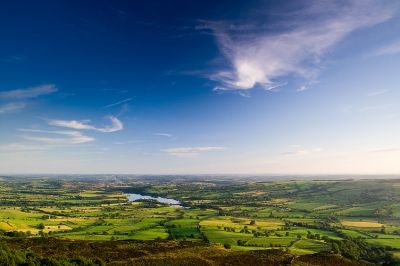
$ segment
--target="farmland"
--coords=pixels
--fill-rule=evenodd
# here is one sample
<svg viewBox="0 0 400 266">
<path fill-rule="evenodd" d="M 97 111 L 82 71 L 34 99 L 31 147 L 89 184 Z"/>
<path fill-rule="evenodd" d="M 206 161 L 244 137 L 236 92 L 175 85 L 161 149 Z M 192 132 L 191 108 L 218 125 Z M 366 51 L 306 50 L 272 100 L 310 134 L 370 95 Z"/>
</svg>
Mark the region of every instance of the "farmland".
<svg viewBox="0 0 400 266">
<path fill-rule="evenodd" d="M 373 259 L 362 254 L 348 254 L 342 249 L 342 244 L 351 241 L 366 248 L 377 248 L 376 254 L 384 253 L 395 260 L 400 256 L 400 180 L 295 180 L 279 181 L 256 179 L 249 180 L 241 179 L 187 177 L 183 178 L 161 177 L 102 176 L 94 177 L 1 177 L 0 182 L 0 230 L 3 240 L 12 244 L 18 239 L 53 239 L 59 241 L 141 241 L 155 243 L 184 242 L 193 245 L 206 245 L 231 252 L 245 252 L 265 250 L 280 250 L 293 255 L 321 254 L 333 252 L 352 259 L 379 262 L 386 260 L 377 255 Z M 170 205 L 151 199 L 127 200 L 130 193 L 156 197 L 163 197 L 179 201 L 180 205 Z"/>
</svg>

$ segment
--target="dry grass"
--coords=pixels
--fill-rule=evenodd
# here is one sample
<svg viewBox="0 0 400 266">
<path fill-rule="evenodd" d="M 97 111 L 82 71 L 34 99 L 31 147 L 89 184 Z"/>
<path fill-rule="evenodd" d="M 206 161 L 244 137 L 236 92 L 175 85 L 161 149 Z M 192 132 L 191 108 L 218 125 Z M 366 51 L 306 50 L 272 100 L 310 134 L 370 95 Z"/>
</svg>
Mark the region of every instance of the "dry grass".
<svg viewBox="0 0 400 266">
<path fill-rule="evenodd" d="M 378 228 L 383 226 L 384 225 L 378 222 L 370 221 L 341 221 L 342 225 L 352 227 L 369 228 Z"/>
</svg>

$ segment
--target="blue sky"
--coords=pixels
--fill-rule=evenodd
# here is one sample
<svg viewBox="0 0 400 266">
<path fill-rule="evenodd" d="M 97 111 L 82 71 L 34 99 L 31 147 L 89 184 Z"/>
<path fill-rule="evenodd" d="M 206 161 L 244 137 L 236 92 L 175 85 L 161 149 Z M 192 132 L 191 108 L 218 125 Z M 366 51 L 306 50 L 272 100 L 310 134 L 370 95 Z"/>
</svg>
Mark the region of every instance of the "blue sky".
<svg viewBox="0 0 400 266">
<path fill-rule="evenodd" d="M 5 1 L 0 11 L 0 173 L 93 173 L 166 174 L 395 174 L 400 173 L 400 5 L 395 1 L 287 1 L 283 4 L 275 1 L 115 1 Z"/>
</svg>

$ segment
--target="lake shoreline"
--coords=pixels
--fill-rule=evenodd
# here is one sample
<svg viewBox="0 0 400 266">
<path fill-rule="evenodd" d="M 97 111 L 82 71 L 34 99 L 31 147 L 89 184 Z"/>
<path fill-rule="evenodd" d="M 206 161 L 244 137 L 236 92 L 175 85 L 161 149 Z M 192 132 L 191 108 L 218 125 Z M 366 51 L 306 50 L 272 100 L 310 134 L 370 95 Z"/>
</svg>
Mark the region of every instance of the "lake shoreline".
<svg viewBox="0 0 400 266">
<path fill-rule="evenodd" d="M 145 195 L 134 193 L 127 193 L 125 194 L 128 200 L 128 202 L 133 202 L 139 200 L 154 200 L 158 202 L 159 203 L 166 204 L 170 206 L 177 207 L 183 207 L 180 201 L 173 199 L 166 198 L 160 197 L 156 197 Z"/>
</svg>

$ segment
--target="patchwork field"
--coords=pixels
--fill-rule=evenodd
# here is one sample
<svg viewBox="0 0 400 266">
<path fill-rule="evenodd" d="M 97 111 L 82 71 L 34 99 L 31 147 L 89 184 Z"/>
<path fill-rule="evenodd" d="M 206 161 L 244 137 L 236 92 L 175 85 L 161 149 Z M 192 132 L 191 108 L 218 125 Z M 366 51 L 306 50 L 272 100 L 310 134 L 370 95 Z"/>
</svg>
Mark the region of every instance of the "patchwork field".
<svg viewBox="0 0 400 266">
<path fill-rule="evenodd" d="M 19 178 L 3 177 L 0 181 L 0 231 L 3 239 L 22 238 L 48 238 L 93 241 L 135 240 L 140 241 L 188 241 L 192 243 L 208 243 L 234 251 L 265 250 L 275 249 L 286 250 L 294 254 L 312 254 L 330 251 L 352 258 L 344 243 L 349 241 L 358 248 L 370 247 L 381 249 L 377 254 L 392 254 L 395 261 L 400 255 L 400 223 L 397 218 L 400 196 L 399 180 L 383 180 L 296 181 L 275 182 L 255 181 L 249 182 L 226 180 L 187 180 L 124 178 L 111 182 L 105 179 Z M 153 200 L 145 199 L 129 202 L 127 197 L 129 193 L 174 199 L 180 202 L 179 206 L 165 204 Z"/>
</svg>

